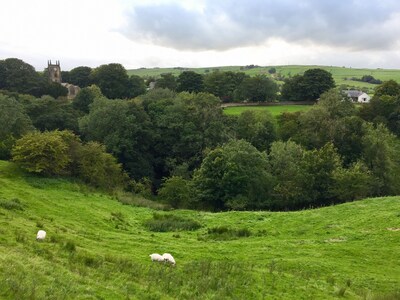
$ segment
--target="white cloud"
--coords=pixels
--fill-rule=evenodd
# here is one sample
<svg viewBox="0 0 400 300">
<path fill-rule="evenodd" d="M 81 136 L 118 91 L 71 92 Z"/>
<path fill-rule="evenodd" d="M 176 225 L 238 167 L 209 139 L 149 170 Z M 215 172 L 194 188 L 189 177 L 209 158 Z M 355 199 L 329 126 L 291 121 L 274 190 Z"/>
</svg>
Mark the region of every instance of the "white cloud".
<svg viewBox="0 0 400 300">
<path fill-rule="evenodd" d="M 349 1 L 341 4 L 337 1 L 309 0 L 246 0 L 220 0 L 216 1 L 208 0 L 79 0 L 64 1 L 58 0 L 8 0 L 0 2 L 0 59 L 11 57 L 20 58 L 41 70 L 45 67 L 48 59 L 60 60 L 63 70 L 82 65 L 95 66 L 112 62 L 122 63 L 126 68 L 185 66 L 189 67 L 256 64 L 260 65 L 305 64 L 343 65 L 355 67 L 383 67 L 400 68 L 399 35 L 400 22 L 399 3 L 393 0 Z"/>
</svg>

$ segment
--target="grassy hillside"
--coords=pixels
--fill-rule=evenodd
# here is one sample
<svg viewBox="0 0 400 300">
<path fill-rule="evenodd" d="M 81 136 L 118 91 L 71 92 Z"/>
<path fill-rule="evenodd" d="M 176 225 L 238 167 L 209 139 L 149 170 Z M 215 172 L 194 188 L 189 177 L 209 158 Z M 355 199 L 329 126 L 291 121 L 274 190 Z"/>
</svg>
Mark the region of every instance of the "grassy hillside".
<svg viewBox="0 0 400 300">
<path fill-rule="evenodd" d="M 372 91 L 376 85 L 363 82 L 348 80 L 353 77 L 360 78 L 364 75 L 371 75 L 375 78 L 384 81 L 392 79 L 400 83 L 400 70 L 396 69 L 363 69 L 327 66 L 293 65 L 289 65 L 287 66 L 274 66 L 277 72 L 287 77 L 296 75 L 297 74 L 302 74 L 307 70 L 311 68 L 322 68 L 331 73 L 337 85 L 347 84 L 347 85 Z M 226 71 L 243 72 L 250 75 L 264 74 L 269 75 L 268 71 L 272 66 L 259 67 L 241 71 L 240 66 L 227 66 L 225 67 L 195 68 L 188 68 L 184 70 L 191 70 L 201 74 L 205 74 L 213 70 L 218 69 L 222 71 Z M 171 73 L 177 76 L 182 72 L 182 69 L 176 68 L 142 68 L 140 69 L 127 70 L 129 75 L 150 76 L 156 77 L 164 73 Z"/>
<path fill-rule="evenodd" d="M 197 220 L 203 227 L 193 231 L 152 232 L 144 225 L 145 221 L 153 218 L 154 211 L 148 208 L 123 205 L 113 198 L 90 190 L 82 185 L 61 179 L 43 179 L 25 175 L 11 163 L 0 161 L 0 299 L 335 299 L 342 296 L 347 299 L 400 299 L 400 197 L 371 199 L 325 208 L 295 212 L 238 212 L 212 213 L 181 210 L 157 213 L 172 215 L 176 226 L 176 218 Z M 148 254 L 170 252 L 177 261 L 176 267 L 151 262 Z M 46 229 L 46 241 L 35 242 L 37 229 Z"/>
</svg>

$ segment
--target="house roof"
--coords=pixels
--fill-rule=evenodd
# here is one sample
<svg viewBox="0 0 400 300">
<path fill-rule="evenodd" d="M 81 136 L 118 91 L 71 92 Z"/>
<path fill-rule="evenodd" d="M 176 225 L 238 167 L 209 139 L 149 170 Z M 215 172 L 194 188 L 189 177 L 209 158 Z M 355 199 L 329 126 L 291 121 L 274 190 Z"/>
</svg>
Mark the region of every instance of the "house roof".
<svg viewBox="0 0 400 300">
<path fill-rule="evenodd" d="M 343 92 L 347 95 L 347 96 L 352 98 L 357 97 L 358 97 L 363 94 L 363 92 L 358 90 L 347 90 Z"/>
</svg>

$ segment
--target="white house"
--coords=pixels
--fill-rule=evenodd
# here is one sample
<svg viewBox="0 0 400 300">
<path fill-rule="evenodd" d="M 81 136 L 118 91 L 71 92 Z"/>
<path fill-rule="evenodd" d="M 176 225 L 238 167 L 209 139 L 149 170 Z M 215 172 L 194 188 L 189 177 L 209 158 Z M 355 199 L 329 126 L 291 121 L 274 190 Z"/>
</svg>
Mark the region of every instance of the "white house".
<svg viewBox="0 0 400 300">
<path fill-rule="evenodd" d="M 367 94 L 364 92 L 357 90 L 345 90 L 347 91 L 343 91 L 347 97 L 351 98 L 353 102 L 364 103 L 369 103 L 371 97 Z"/>
</svg>

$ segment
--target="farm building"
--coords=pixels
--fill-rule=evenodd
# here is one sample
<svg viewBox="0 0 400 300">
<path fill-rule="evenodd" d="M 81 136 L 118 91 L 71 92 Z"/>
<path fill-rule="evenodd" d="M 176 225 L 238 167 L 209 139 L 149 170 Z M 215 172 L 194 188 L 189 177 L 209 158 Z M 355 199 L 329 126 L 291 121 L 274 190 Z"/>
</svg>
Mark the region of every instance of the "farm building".
<svg viewBox="0 0 400 300">
<path fill-rule="evenodd" d="M 353 102 L 362 103 L 369 103 L 371 97 L 367 94 L 364 92 L 357 90 L 345 90 L 347 91 L 343 91 L 347 97 L 351 98 Z"/>
</svg>

